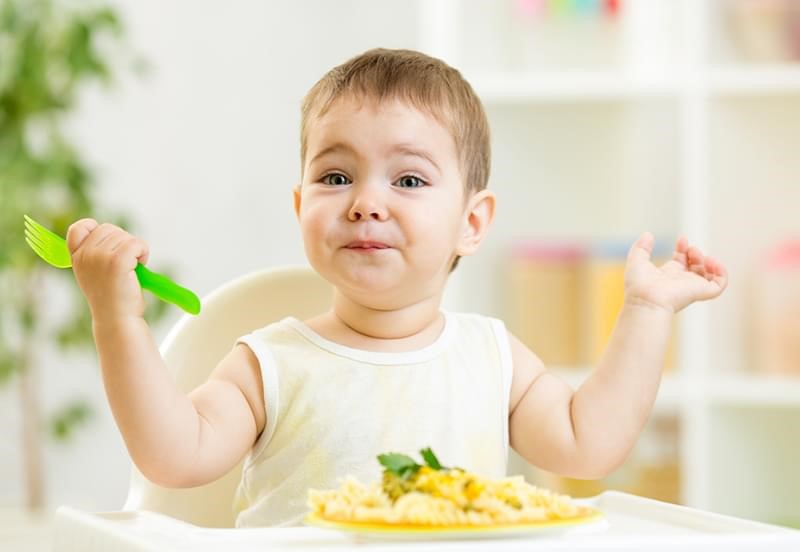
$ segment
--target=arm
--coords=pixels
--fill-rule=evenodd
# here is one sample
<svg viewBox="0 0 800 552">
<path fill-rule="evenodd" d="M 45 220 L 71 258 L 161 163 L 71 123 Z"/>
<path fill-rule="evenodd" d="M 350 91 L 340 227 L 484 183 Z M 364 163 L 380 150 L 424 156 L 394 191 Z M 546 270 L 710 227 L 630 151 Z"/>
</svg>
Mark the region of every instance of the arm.
<svg viewBox="0 0 800 552">
<path fill-rule="evenodd" d="M 147 248 L 142 242 L 118 228 L 86 219 L 72 225 L 67 235 L 76 278 L 89 303 L 92 314 L 94 335 L 106 391 L 111 409 L 133 461 L 147 478 L 158 484 L 173 487 L 197 486 L 218 478 L 236 464 L 251 446 L 267 422 L 258 361 L 247 346 L 237 345 L 217 366 L 207 381 L 187 396 L 178 391 L 167 370 L 143 316 L 144 306 L 140 287 L 133 271 L 138 261 L 147 262 Z"/>
<path fill-rule="evenodd" d="M 723 266 L 687 244 L 685 238 L 679 239 L 672 260 L 661 267 L 655 267 L 650 261 L 653 237 L 646 233 L 633 246 L 627 260 L 625 302 L 603 357 L 589 378 L 575 392 L 557 377 L 546 372 L 540 360 L 512 335 L 511 344 L 514 367 L 510 420 L 511 444 L 528 461 L 544 469 L 577 478 L 594 479 L 602 477 L 617 468 L 628 455 L 651 412 L 658 388 L 673 314 L 696 300 L 710 299 L 719 295 L 727 286 L 727 276 Z"/>
</svg>

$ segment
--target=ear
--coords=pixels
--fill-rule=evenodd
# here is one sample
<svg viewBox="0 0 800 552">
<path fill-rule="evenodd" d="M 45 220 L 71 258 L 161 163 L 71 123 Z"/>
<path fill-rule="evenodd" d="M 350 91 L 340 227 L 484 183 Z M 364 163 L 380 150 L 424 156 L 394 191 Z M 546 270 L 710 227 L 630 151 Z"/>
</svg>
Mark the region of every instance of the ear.
<svg viewBox="0 0 800 552">
<path fill-rule="evenodd" d="M 298 220 L 300 216 L 301 200 L 301 185 L 298 185 L 293 188 L 293 195 L 294 209 Z"/>
<path fill-rule="evenodd" d="M 458 256 L 465 256 L 474 254 L 490 228 L 495 214 L 496 198 L 493 192 L 485 189 L 473 195 L 469 200 L 464 212 L 465 217 L 462 224 L 461 234 L 455 251 Z"/>
</svg>

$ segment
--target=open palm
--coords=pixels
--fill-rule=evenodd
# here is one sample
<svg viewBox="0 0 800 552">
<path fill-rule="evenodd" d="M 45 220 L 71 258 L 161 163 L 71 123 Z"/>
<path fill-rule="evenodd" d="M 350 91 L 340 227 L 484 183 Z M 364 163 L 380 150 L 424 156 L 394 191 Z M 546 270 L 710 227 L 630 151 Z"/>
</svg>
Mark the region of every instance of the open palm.
<svg viewBox="0 0 800 552">
<path fill-rule="evenodd" d="M 666 309 L 671 312 L 676 313 L 695 301 L 709 300 L 718 296 L 725 290 L 728 281 L 727 272 L 723 265 L 709 256 L 704 256 L 700 250 L 688 244 L 688 239 L 682 236 L 678 239 L 671 259 L 660 266 L 656 266 L 651 259 L 654 242 L 653 235 L 646 231 L 632 246 L 628 255 L 625 272 L 625 290 L 626 300 Z"/>
</svg>

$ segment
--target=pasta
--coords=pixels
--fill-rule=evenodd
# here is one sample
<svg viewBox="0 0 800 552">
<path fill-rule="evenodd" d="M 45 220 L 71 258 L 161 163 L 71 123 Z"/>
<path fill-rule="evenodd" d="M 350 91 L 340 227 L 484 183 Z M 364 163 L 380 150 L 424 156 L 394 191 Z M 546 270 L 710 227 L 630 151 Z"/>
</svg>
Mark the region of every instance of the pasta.
<svg viewBox="0 0 800 552">
<path fill-rule="evenodd" d="M 550 520 L 580 517 L 585 511 L 568 497 L 526 483 L 521 475 L 495 480 L 487 479 L 459 468 L 443 468 L 435 461 L 437 467 L 429 465 L 405 464 L 410 467 L 395 469 L 388 467 L 384 470 L 383 481 L 365 485 L 352 477 L 345 478 L 336 490 L 309 490 L 308 504 L 314 514 L 324 519 L 341 522 L 366 522 L 386 524 L 431 526 L 480 526 L 544 522 Z"/>
</svg>

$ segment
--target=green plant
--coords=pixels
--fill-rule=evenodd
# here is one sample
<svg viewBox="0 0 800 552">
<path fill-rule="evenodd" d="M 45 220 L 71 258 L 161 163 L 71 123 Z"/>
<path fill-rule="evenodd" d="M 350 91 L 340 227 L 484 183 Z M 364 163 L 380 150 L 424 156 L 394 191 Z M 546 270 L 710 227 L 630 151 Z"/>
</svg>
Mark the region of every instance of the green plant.
<svg viewBox="0 0 800 552">
<path fill-rule="evenodd" d="M 98 216 L 91 171 L 62 128 L 65 116 L 75 109 L 81 90 L 89 83 L 113 84 L 113 69 L 122 57 L 123 27 L 113 9 L 97 2 L 75 2 L 51 0 L 0 0 L 0 386 L 19 382 L 23 442 L 21 447 L 26 474 L 27 506 L 32 509 L 41 508 L 45 500 L 41 470 L 42 438 L 46 432 L 57 439 L 66 439 L 92 415 L 87 400 L 79 397 L 45 416 L 37 393 L 36 374 L 38 353 L 50 342 L 62 348 L 85 348 L 92 344 L 90 315 L 69 271 L 53 270 L 32 253 L 23 240 L 23 213 L 28 213 L 63 236 L 71 222 L 83 217 Z M 54 321 L 43 289 L 58 287 L 57 281 L 66 275 L 72 281 L 67 287 L 72 290 L 70 307 L 62 320 Z M 147 318 L 153 322 L 164 313 L 164 303 L 148 301 Z M 131 224 L 123 216 L 101 216 L 129 229 Z"/>
</svg>

